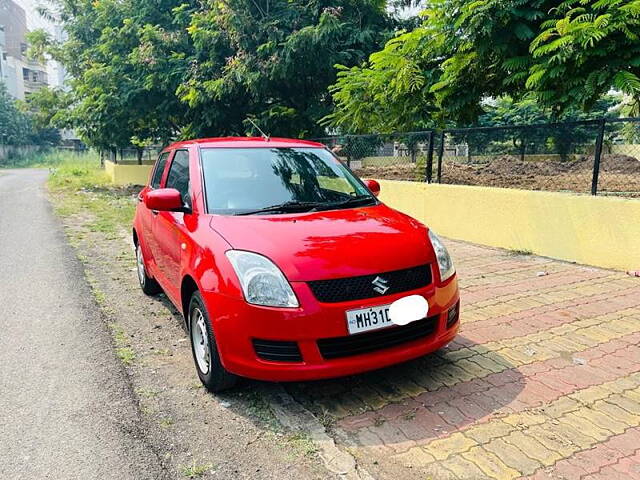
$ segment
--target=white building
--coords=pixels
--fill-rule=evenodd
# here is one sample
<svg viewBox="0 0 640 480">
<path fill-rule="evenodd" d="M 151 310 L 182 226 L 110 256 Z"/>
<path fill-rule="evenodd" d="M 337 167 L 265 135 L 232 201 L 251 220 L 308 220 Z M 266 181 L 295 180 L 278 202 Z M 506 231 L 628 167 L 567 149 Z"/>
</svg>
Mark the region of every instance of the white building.
<svg viewBox="0 0 640 480">
<path fill-rule="evenodd" d="M 0 0 L 0 39 L 2 80 L 5 84 L 10 95 L 17 99 L 24 100 L 32 93 L 43 87 L 48 85 L 48 74 L 45 66 L 26 57 L 27 46 L 26 39 L 27 27 L 25 10 L 11 0 Z"/>
</svg>

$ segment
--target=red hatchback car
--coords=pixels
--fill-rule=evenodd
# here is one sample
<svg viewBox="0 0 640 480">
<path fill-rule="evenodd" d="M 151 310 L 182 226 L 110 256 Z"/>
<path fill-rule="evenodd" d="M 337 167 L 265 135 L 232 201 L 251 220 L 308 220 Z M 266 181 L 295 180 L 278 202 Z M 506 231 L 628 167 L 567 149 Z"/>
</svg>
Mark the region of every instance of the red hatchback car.
<svg viewBox="0 0 640 480">
<path fill-rule="evenodd" d="M 455 270 L 447 250 L 435 234 L 418 221 L 387 206 L 376 199 L 380 188 L 375 180 L 361 181 L 321 143 L 275 138 L 218 138 L 179 142 L 168 147 L 160 154 L 146 187 L 140 192 L 133 228 L 139 279 L 145 294 L 164 292 L 183 314 L 198 375 L 209 391 L 220 391 L 233 385 L 237 376 L 276 381 L 310 380 L 354 374 L 409 360 L 439 349 L 452 340 L 458 331 L 459 295 Z M 390 320 L 389 307 L 398 300 L 416 294 L 427 300 L 429 313 L 423 318 L 401 326 Z"/>
</svg>

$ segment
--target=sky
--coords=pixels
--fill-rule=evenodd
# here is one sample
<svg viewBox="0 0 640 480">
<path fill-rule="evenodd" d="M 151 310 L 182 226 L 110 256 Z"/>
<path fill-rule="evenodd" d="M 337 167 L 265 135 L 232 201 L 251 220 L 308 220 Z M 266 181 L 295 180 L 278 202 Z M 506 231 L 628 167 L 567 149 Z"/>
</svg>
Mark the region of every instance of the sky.
<svg viewBox="0 0 640 480">
<path fill-rule="evenodd" d="M 36 10 L 36 6 L 43 4 L 43 2 L 39 0 L 12 0 L 17 4 L 25 10 L 27 18 L 27 26 L 29 30 L 41 28 L 51 31 L 53 30 L 52 24 L 38 14 Z"/>
</svg>

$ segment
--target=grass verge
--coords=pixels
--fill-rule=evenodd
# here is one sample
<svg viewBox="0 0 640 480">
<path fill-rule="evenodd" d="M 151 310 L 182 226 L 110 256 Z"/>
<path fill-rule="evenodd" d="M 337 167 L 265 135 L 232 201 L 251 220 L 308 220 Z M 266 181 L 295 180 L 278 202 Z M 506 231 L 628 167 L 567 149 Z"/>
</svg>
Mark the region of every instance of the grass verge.
<svg viewBox="0 0 640 480">
<path fill-rule="evenodd" d="M 85 215 L 90 217 L 87 224 L 90 231 L 106 233 L 108 238 L 114 238 L 120 231 L 129 232 L 135 209 L 135 197 L 139 189 L 138 187 L 118 187 L 111 185 L 107 176 L 100 166 L 98 154 L 90 153 L 85 155 L 63 154 L 52 154 L 55 159 L 50 162 L 56 165 L 50 172 L 48 187 L 54 197 L 54 203 L 57 214 L 64 217 L 74 215 Z"/>
</svg>

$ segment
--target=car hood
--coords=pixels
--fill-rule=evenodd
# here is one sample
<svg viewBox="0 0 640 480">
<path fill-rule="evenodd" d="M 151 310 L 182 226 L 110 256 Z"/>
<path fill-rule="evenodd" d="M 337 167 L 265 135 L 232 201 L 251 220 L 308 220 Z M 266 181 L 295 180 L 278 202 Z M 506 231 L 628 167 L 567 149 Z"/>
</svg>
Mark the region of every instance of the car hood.
<svg viewBox="0 0 640 480">
<path fill-rule="evenodd" d="M 305 281 L 363 275 L 406 268 L 433 262 L 434 256 L 432 248 L 428 241 L 426 227 L 414 219 L 380 203 L 376 206 L 285 215 L 212 216 L 210 224 L 234 249 L 250 251 L 263 255 L 274 261 L 291 281 Z"/>
</svg>

